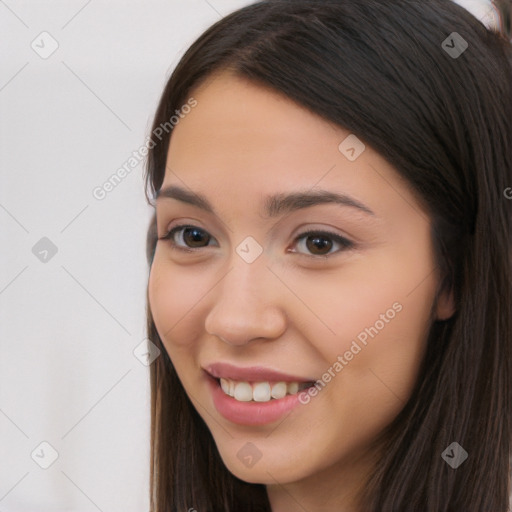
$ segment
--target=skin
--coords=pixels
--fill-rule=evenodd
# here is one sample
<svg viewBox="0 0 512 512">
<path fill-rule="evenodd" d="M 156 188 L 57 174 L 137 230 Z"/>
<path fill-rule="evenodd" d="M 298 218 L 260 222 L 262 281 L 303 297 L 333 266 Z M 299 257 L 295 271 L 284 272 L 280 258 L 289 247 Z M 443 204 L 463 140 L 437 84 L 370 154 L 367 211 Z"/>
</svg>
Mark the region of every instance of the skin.
<svg viewBox="0 0 512 512">
<path fill-rule="evenodd" d="M 174 225 L 189 223 L 205 231 L 194 254 L 173 249 L 170 240 L 158 240 L 149 280 L 149 300 L 156 327 L 184 388 L 211 431 L 227 469 L 246 482 L 266 484 L 273 511 L 359 511 L 355 495 L 373 461 L 367 445 L 401 411 L 411 393 L 425 346 L 438 280 L 430 233 L 430 220 L 413 193 L 392 166 L 368 146 L 353 163 L 337 147 L 351 133 L 314 114 L 277 93 L 224 71 L 216 74 L 191 93 L 199 104 L 173 128 L 163 186 L 177 185 L 205 195 L 217 211 L 217 216 L 175 199 L 161 198 L 156 201 L 158 237 L 164 236 Z M 208 362 L 223 361 L 240 366 L 259 365 L 296 375 L 319 378 L 348 350 L 359 333 L 372 326 L 397 302 L 403 307 L 308 404 L 296 407 L 288 416 L 267 426 L 242 426 L 229 422 L 216 411 L 201 366 Z M 264 215 L 263 200 L 269 194 L 322 189 L 350 195 L 375 213 L 371 216 L 353 207 L 330 204 L 315 205 L 273 218 Z M 295 238 L 309 229 L 327 230 L 354 242 L 354 248 L 345 249 L 330 237 L 325 248 Z M 250 265 L 236 253 L 237 246 L 250 235 L 265 251 Z M 247 441 L 256 445 L 263 457 L 249 469 L 236 456 Z M 452 296 L 442 295 L 433 309 L 437 318 L 446 319 L 454 313 Z M 182 231 L 173 236 L 177 245 L 186 246 L 194 241 Z"/>
</svg>

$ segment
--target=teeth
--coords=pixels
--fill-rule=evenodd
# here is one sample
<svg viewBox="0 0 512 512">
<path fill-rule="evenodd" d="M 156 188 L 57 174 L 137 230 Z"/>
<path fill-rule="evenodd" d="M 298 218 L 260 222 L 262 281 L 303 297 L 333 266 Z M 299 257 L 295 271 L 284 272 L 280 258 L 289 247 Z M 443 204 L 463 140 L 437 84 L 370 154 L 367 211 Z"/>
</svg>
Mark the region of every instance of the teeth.
<svg viewBox="0 0 512 512">
<path fill-rule="evenodd" d="M 271 398 L 271 388 L 269 382 L 260 382 L 262 383 L 257 383 L 253 386 L 252 391 L 252 400 L 259 402 L 268 402 Z"/>
<path fill-rule="evenodd" d="M 220 381 L 221 387 L 224 392 L 225 393 L 229 395 L 230 395 L 230 391 L 229 393 L 230 387 L 229 382 L 225 379 L 221 378 Z"/>
<path fill-rule="evenodd" d="M 248 402 L 248 401 L 267 402 L 273 399 L 279 399 L 283 398 L 288 394 L 295 394 L 301 389 L 309 387 L 308 383 L 288 382 L 278 382 L 272 384 L 268 382 L 259 382 L 251 384 L 247 382 L 221 378 L 220 385 L 223 392 L 239 401 Z"/>
<path fill-rule="evenodd" d="M 234 390 L 234 398 L 239 401 L 251 401 L 253 398 L 253 390 L 250 384 L 246 382 L 240 382 L 235 385 Z"/>
<path fill-rule="evenodd" d="M 292 382 L 287 384 L 287 390 L 288 394 L 294 394 L 298 392 L 299 384 L 296 382 Z"/>
<path fill-rule="evenodd" d="M 283 398 L 286 396 L 287 392 L 287 384 L 284 382 L 278 382 L 272 386 L 271 395 L 274 399 L 278 399 Z"/>
</svg>

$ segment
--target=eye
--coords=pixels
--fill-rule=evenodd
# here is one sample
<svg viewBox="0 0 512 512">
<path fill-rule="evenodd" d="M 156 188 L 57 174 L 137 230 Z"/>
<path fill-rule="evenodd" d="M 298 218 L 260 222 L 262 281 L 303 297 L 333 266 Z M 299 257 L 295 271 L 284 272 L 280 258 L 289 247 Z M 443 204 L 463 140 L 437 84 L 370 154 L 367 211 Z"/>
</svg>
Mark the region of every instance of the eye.
<svg viewBox="0 0 512 512">
<path fill-rule="evenodd" d="M 325 257 L 329 255 L 332 248 L 337 244 L 341 248 L 337 252 L 350 249 L 354 247 L 354 243 L 343 237 L 337 234 L 325 231 L 310 230 L 301 234 L 295 238 L 295 245 L 305 239 L 305 247 L 313 257 Z M 169 240 L 173 248 L 189 252 L 208 246 L 208 242 L 215 239 L 208 234 L 205 230 L 192 225 L 178 225 L 170 230 L 166 235 L 158 238 L 160 240 Z M 179 234 L 180 244 L 176 240 L 176 234 Z"/>
<path fill-rule="evenodd" d="M 354 243 L 343 237 L 337 234 L 325 231 L 310 230 L 299 235 L 295 240 L 296 243 L 304 239 L 306 249 L 311 252 L 313 256 L 322 257 L 326 257 L 330 254 L 329 252 L 336 243 L 342 248 L 337 252 L 350 249 L 354 247 Z"/>
<path fill-rule="evenodd" d="M 190 225 L 178 225 L 170 230 L 166 235 L 158 238 L 160 240 L 169 240 L 173 248 L 189 252 L 192 252 L 194 249 L 204 247 L 202 244 L 206 239 L 206 243 L 212 239 L 207 233 L 207 232 L 196 226 Z M 176 232 L 180 234 L 179 238 L 183 240 L 185 244 L 185 247 L 176 242 L 175 236 Z"/>
</svg>

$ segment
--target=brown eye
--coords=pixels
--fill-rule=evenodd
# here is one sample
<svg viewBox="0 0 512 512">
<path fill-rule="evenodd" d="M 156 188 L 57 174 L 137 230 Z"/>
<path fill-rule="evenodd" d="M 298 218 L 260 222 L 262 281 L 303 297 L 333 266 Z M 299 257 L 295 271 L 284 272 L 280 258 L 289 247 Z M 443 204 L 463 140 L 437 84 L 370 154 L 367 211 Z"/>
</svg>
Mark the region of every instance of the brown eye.
<svg viewBox="0 0 512 512">
<path fill-rule="evenodd" d="M 183 239 L 188 246 L 193 247 L 201 247 L 206 238 L 206 246 L 210 238 L 209 235 L 205 235 L 205 231 L 195 228 L 185 228 L 183 232 Z"/>
<path fill-rule="evenodd" d="M 301 234 L 295 240 L 296 243 L 305 241 L 306 254 L 300 251 L 303 255 L 315 257 L 326 257 L 333 253 L 353 248 L 354 244 L 347 239 L 335 233 L 312 230 Z M 215 240 L 204 230 L 196 226 L 188 225 L 180 225 L 173 228 L 165 235 L 159 238 L 159 240 L 169 240 L 173 249 L 181 250 L 190 252 L 196 249 L 200 249 L 208 246 L 210 241 Z M 340 249 L 332 251 L 338 245 Z"/>
<path fill-rule="evenodd" d="M 174 247 L 185 250 L 204 247 L 208 245 L 209 241 L 212 239 L 207 232 L 195 226 L 185 225 L 181 225 L 173 228 L 165 235 L 159 238 L 161 240 L 170 240 Z M 176 234 L 179 234 L 178 238 L 181 239 L 181 243 L 176 241 Z"/>
<path fill-rule="evenodd" d="M 327 250 L 328 254 L 333 244 L 327 237 L 315 235 L 316 236 L 308 236 L 306 240 L 306 246 L 308 250 L 314 254 L 318 254 L 319 250 L 323 256 L 324 254 L 323 250 Z"/>
<path fill-rule="evenodd" d="M 296 242 L 305 239 L 305 246 L 308 252 L 313 256 L 325 257 L 329 255 L 331 250 L 336 244 L 342 247 L 340 250 L 350 249 L 354 247 L 354 244 L 349 240 L 334 233 L 319 231 L 307 231 L 309 232 L 303 233 L 296 238 Z"/>
</svg>

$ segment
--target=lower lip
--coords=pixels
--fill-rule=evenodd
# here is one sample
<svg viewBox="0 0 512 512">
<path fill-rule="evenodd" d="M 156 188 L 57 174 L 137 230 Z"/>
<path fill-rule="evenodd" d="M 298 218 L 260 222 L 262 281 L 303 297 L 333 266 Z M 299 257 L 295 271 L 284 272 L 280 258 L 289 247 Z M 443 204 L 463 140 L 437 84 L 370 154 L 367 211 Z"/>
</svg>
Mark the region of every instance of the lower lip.
<svg viewBox="0 0 512 512">
<path fill-rule="evenodd" d="M 223 392 L 217 379 L 207 375 L 208 384 L 211 390 L 214 404 L 218 412 L 225 418 L 231 422 L 241 425 L 251 425 L 253 426 L 269 424 L 277 420 L 300 404 L 297 393 L 292 395 L 287 395 L 281 399 L 272 399 L 267 402 L 241 402 L 227 395 Z"/>
</svg>

